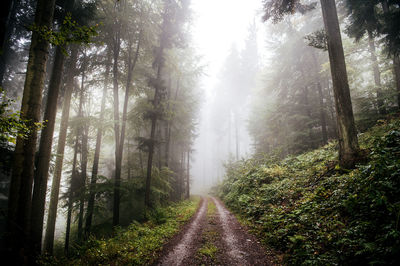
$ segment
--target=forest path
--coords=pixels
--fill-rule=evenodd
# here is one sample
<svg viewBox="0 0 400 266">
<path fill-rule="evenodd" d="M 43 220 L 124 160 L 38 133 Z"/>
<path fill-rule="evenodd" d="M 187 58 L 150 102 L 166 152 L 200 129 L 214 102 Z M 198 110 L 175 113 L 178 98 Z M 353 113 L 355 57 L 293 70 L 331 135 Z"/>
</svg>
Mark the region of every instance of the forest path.
<svg viewBox="0 0 400 266">
<path fill-rule="evenodd" d="M 254 236 L 249 234 L 239 223 L 236 218 L 224 205 L 221 201 L 213 197 L 202 198 L 199 209 L 191 220 L 164 248 L 159 260 L 155 265 L 257 265 L 273 265 L 270 260 L 265 251 Z"/>
</svg>

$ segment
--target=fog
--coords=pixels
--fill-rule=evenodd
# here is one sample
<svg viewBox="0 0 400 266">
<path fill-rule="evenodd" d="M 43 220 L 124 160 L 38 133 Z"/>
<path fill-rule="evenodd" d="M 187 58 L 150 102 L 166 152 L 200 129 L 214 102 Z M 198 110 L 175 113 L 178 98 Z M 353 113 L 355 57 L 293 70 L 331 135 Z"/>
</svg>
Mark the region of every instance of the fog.
<svg viewBox="0 0 400 266">
<path fill-rule="evenodd" d="M 251 93 L 255 91 L 255 86 L 242 98 L 237 103 L 230 99 L 238 96 L 234 93 L 221 95 L 223 91 L 229 91 L 229 81 L 224 80 L 225 76 L 224 70 L 229 56 L 233 49 L 240 53 L 245 47 L 245 42 L 253 27 L 256 31 L 256 44 L 254 47 L 259 58 L 264 58 L 266 54 L 265 45 L 265 26 L 261 20 L 261 12 L 262 2 L 257 0 L 241 1 L 237 0 L 233 1 L 225 0 L 218 1 L 206 0 L 196 0 L 191 2 L 194 20 L 193 25 L 193 43 L 206 65 L 200 84 L 205 96 L 199 116 L 198 135 L 195 141 L 192 168 L 192 183 L 193 193 L 205 193 L 208 189 L 222 180 L 224 173 L 224 163 L 231 160 L 246 158 L 252 154 L 252 142 L 248 132 L 247 122 L 250 110 Z M 240 109 L 237 120 L 232 110 L 225 110 L 232 103 Z M 258 64 L 260 69 L 263 60 L 259 60 Z"/>
</svg>

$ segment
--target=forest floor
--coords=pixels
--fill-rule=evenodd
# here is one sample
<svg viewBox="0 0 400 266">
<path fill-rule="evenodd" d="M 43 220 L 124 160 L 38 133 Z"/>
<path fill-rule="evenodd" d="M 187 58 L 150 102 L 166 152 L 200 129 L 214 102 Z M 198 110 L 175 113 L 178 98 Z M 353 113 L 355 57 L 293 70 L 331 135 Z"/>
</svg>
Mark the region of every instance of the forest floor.
<svg viewBox="0 0 400 266">
<path fill-rule="evenodd" d="M 249 234 L 244 227 L 240 225 L 235 216 L 226 208 L 222 202 L 213 197 L 207 197 L 202 199 L 200 206 L 196 213 L 190 221 L 182 230 L 165 245 L 159 259 L 154 265 L 273 265 L 272 261 L 257 239 L 253 235 Z"/>
</svg>

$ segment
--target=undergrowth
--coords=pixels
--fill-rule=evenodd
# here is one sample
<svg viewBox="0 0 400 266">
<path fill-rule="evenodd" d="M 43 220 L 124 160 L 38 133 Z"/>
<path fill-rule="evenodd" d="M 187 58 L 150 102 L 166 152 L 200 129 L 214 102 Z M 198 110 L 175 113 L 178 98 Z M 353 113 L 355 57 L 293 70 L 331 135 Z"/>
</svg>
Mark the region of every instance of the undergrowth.
<svg viewBox="0 0 400 266">
<path fill-rule="evenodd" d="M 254 159 L 231 163 L 227 167 L 226 179 L 219 188 L 219 195 L 232 210 L 246 219 L 265 245 L 285 254 L 284 263 L 291 265 L 347 265 L 351 264 L 392 265 L 400 263 L 400 233 L 399 229 L 400 207 L 400 120 L 382 121 L 370 130 L 360 135 L 360 146 L 368 155 L 367 161 L 350 171 L 337 167 L 337 143 L 331 143 L 319 149 L 297 156 L 290 157 L 280 161 L 271 159 L 261 162 Z"/>
<path fill-rule="evenodd" d="M 115 237 L 108 239 L 100 239 L 90 238 L 85 245 L 81 247 L 76 259 L 66 258 L 54 258 L 42 257 L 40 264 L 43 265 L 147 265 L 153 263 L 165 243 L 181 229 L 182 225 L 190 219 L 197 209 L 200 197 L 193 197 L 192 199 L 174 204 L 168 207 L 158 209 L 152 212 L 149 221 L 141 224 L 136 222 L 131 224 L 127 229 L 118 231 Z"/>
</svg>

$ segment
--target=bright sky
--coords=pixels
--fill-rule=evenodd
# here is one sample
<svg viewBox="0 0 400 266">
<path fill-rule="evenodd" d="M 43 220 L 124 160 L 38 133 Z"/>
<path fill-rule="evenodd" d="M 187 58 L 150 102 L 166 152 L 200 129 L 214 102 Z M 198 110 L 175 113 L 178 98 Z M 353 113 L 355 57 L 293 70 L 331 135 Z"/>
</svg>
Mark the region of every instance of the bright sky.
<svg viewBox="0 0 400 266">
<path fill-rule="evenodd" d="M 199 193 L 216 181 L 216 178 L 220 178 L 222 165 L 220 161 L 216 160 L 214 155 L 215 147 L 220 145 L 220 143 L 214 143 L 213 132 L 208 122 L 213 115 L 210 108 L 221 68 L 233 44 L 235 44 L 239 50 L 243 48 L 244 42 L 247 38 L 250 25 L 255 21 L 258 29 L 258 48 L 261 56 L 265 53 L 264 49 L 265 39 L 265 28 L 261 21 L 261 14 L 262 0 L 192 0 L 193 24 L 192 39 L 197 54 L 202 56 L 203 60 L 201 63 L 206 65 L 201 82 L 201 87 L 205 92 L 206 98 L 201 111 L 200 118 L 200 123 L 198 127 L 198 137 L 195 142 L 192 167 L 192 173 L 193 177 L 192 188 L 194 193 Z"/>
<path fill-rule="evenodd" d="M 248 29 L 254 18 L 258 26 L 259 36 L 259 50 L 263 47 L 263 35 L 260 16 L 260 12 L 262 5 L 262 0 L 192 0 L 192 8 L 194 20 L 193 35 L 193 41 L 198 54 L 202 55 L 207 66 L 205 73 L 207 75 L 202 82 L 205 90 L 209 93 L 215 83 L 217 74 L 218 74 L 231 46 L 235 43 L 239 49 L 243 46 L 245 40 L 248 34 Z"/>
</svg>

